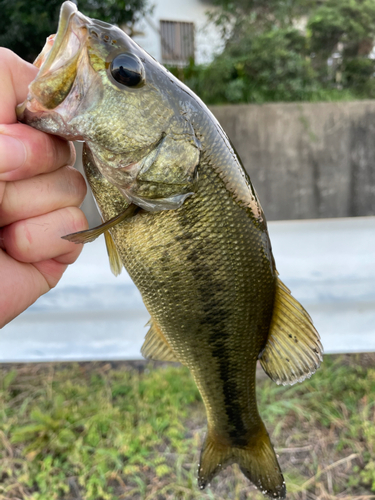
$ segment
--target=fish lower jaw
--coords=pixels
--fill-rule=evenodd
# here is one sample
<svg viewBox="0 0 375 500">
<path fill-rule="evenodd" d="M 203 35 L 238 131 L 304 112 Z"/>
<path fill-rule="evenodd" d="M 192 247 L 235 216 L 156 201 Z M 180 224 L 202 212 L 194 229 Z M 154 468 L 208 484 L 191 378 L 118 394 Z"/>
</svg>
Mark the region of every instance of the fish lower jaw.
<svg viewBox="0 0 375 500">
<path fill-rule="evenodd" d="M 53 134 L 71 141 L 85 141 L 85 138 L 81 135 L 72 131 L 72 127 L 65 122 L 64 118 L 60 114 L 46 109 L 36 101 L 30 105 L 28 100 L 25 106 L 25 102 L 17 107 L 17 116 L 18 120 L 43 132 Z"/>
<path fill-rule="evenodd" d="M 19 120 L 23 121 L 23 117 L 27 111 L 31 113 L 36 113 L 47 112 L 47 110 L 36 98 L 32 96 L 28 96 L 28 98 L 21 104 L 17 106 L 17 116 Z"/>
</svg>

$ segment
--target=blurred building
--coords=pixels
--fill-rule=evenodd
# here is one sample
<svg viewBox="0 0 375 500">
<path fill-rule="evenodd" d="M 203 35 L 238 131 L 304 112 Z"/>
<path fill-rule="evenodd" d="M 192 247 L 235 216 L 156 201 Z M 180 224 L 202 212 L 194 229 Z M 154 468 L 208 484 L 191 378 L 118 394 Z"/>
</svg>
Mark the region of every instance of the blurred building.
<svg viewBox="0 0 375 500">
<path fill-rule="evenodd" d="M 136 27 L 136 33 L 133 39 L 162 64 L 181 66 L 187 65 L 191 59 L 198 64 L 210 62 L 214 54 L 222 49 L 223 43 L 219 30 L 212 23 L 208 23 L 206 12 L 214 8 L 209 0 L 190 0 L 186 1 L 166 0 L 157 0 L 152 2 L 154 7 L 152 14 L 145 17 Z"/>
</svg>

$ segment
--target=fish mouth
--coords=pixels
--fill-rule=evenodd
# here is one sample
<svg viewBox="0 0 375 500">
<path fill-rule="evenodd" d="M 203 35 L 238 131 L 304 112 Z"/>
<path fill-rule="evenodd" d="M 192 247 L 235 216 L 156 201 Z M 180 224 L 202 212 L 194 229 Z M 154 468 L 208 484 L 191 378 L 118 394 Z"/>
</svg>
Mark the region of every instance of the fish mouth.
<svg viewBox="0 0 375 500">
<path fill-rule="evenodd" d="M 69 1 L 62 3 L 57 34 L 48 37 L 44 48 L 33 64 L 39 68 L 36 78 L 31 82 L 27 99 L 16 108 L 18 120 L 25 121 L 25 117 L 30 113 L 38 113 L 54 109 L 62 103 L 68 95 L 76 78 L 81 53 L 87 39 L 87 26 L 91 20 L 79 12 L 75 4 Z"/>
</svg>

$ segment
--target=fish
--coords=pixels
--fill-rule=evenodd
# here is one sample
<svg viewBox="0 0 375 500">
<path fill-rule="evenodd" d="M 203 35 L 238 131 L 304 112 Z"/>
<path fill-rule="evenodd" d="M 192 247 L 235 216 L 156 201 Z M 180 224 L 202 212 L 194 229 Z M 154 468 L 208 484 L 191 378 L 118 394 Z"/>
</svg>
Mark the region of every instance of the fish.
<svg viewBox="0 0 375 500">
<path fill-rule="evenodd" d="M 200 392 L 207 413 L 207 432 L 201 452 L 198 469 L 198 487 L 203 490 L 228 464 L 237 463 L 246 477 L 265 494 L 274 499 L 285 498 L 286 486 L 273 446 L 257 408 L 255 378 L 258 360 L 270 379 L 279 384 L 293 384 L 311 376 L 321 365 L 323 350 L 319 335 L 306 311 L 279 278 L 274 259 L 265 216 L 252 183 L 224 130 L 202 101 L 187 87 L 117 27 L 88 17 L 78 11 L 76 5 L 68 1 L 62 4 L 57 34 L 49 36 L 45 47 L 35 62 L 40 71 L 29 87 L 27 99 L 17 107 L 18 119 L 40 130 L 71 140 L 83 141 L 84 170 L 102 218 L 102 224 L 96 228 L 65 236 L 70 242 L 85 243 L 104 233 L 112 272 L 117 276 L 124 266 L 140 292 L 151 318 L 141 353 L 148 359 L 179 362 L 188 368 Z"/>
</svg>

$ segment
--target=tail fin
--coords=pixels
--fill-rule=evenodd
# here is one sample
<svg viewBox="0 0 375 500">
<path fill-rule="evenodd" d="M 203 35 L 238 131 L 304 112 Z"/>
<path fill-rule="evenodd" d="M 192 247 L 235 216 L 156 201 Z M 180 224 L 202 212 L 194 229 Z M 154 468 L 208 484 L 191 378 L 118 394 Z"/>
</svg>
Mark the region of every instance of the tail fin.
<svg viewBox="0 0 375 500">
<path fill-rule="evenodd" d="M 247 445 L 243 447 L 229 446 L 222 443 L 215 439 L 214 435 L 209 431 L 202 449 L 198 474 L 198 485 L 200 489 L 204 489 L 207 484 L 212 480 L 214 476 L 231 463 L 238 463 L 245 476 L 264 494 L 274 499 L 284 499 L 286 495 L 286 491 L 285 482 L 274 451 L 267 432 L 262 422 L 261 427 L 256 435 L 251 437 Z"/>
</svg>

